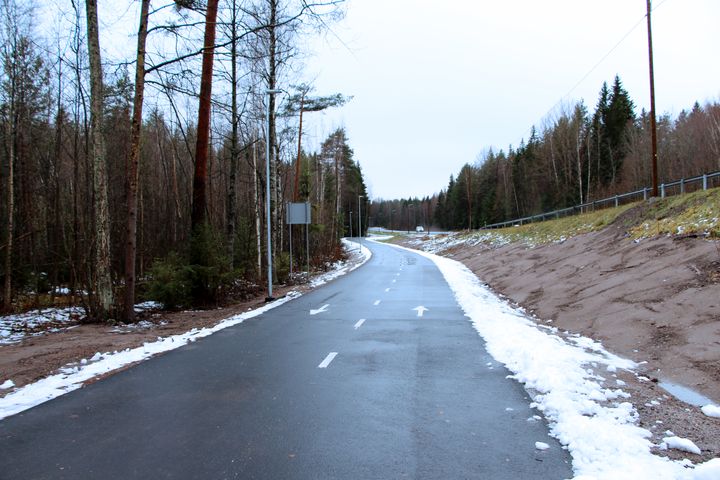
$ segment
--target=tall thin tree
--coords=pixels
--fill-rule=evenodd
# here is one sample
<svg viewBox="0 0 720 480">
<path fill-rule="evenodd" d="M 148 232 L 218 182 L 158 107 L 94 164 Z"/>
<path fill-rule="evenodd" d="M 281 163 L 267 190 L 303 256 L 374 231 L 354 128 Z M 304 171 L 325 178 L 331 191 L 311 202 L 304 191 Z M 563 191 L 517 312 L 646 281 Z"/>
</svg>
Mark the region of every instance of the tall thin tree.
<svg viewBox="0 0 720 480">
<path fill-rule="evenodd" d="M 135 88 L 131 129 L 131 139 L 130 152 L 127 160 L 126 169 L 127 222 L 126 227 L 125 262 L 125 274 L 124 319 L 127 323 L 135 321 L 135 312 L 134 308 L 135 298 L 136 270 L 137 238 L 137 208 L 141 135 L 145 77 L 145 56 L 150 0 L 142 0 L 137 45 L 135 84 Z"/>
<path fill-rule="evenodd" d="M 110 231 L 106 155 L 106 147 L 104 133 L 102 129 L 104 90 L 98 27 L 97 0 L 86 0 L 86 8 L 88 39 L 88 46 L 91 86 L 91 122 L 92 164 L 95 216 L 94 281 L 94 293 L 91 305 L 91 315 L 94 320 L 104 320 L 108 318 L 113 302 L 113 295 L 111 279 Z"/>
</svg>

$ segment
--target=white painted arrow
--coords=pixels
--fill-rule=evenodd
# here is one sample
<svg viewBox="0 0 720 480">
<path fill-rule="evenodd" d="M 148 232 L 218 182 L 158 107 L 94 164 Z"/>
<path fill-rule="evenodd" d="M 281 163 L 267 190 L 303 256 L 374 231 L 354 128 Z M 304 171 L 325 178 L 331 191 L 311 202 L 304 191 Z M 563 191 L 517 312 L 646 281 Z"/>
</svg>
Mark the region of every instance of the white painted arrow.
<svg viewBox="0 0 720 480">
<path fill-rule="evenodd" d="M 423 306 L 419 306 L 415 308 L 412 310 L 417 311 L 417 315 L 418 317 L 422 317 L 424 313 L 425 312 L 430 310 Z"/>
<path fill-rule="evenodd" d="M 324 305 L 318 309 L 311 309 L 310 311 L 310 315 L 317 315 L 315 314 L 326 312 L 329 306 L 329 304 L 326 304 Z"/>
</svg>

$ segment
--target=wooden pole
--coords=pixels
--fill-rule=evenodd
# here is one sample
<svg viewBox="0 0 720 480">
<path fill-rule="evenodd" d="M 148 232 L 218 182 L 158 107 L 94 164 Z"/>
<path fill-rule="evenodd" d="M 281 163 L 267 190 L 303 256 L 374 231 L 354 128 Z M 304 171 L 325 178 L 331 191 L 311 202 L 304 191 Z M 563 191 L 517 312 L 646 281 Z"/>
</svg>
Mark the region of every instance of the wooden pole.
<svg viewBox="0 0 720 480">
<path fill-rule="evenodd" d="M 651 124 L 652 165 L 652 185 L 653 191 L 652 196 L 657 197 L 658 193 L 657 138 L 656 115 L 655 99 L 654 74 L 652 40 L 651 19 L 651 0 L 647 0 L 647 23 L 648 41 L 649 63 L 650 92 L 651 102 L 650 120 Z"/>
</svg>

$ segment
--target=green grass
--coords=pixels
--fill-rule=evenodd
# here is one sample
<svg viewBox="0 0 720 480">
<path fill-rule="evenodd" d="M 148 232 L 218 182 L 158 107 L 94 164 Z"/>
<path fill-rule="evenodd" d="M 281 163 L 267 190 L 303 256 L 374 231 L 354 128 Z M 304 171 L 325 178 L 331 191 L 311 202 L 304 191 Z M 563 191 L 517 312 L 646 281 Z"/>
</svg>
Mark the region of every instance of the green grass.
<svg viewBox="0 0 720 480">
<path fill-rule="evenodd" d="M 641 222 L 633 226 L 628 231 L 633 238 L 646 238 L 663 235 L 697 235 L 720 239 L 720 189 L 716 188 L 711 190 L 694 192 L 694 193 L 665 198 L 649 204 Z"/>
<path fill-rule="evenodd" d="M 631 238 L 637 239 L 665 235 L 685 235 L 690 234 L 720 239 L 720 188 L 710 190 L 646 201 L 637 202 L 615 208 L 610 208 L 538 223 L 534 223 L 494 230 L 482 230 L 461 235 L 467 240 L 491 244 L 496 246 L 517 243 L 533 246 L 563 241 L 574 236 L 600 230 L 612 224 L 616 224 L 626 230 Z"/>
</svg>

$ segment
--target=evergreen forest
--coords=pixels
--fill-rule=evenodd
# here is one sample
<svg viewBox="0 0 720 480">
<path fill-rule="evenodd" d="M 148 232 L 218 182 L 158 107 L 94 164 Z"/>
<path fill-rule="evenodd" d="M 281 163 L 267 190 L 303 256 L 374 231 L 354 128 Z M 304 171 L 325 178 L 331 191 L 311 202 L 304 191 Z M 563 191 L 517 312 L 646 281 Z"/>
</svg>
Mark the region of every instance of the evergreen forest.
<svg viewBox="0 0 720 480">
<path fill-rule="evenodd" d="M 544 121 L 541 128 L 531 127 L 529 138 L 505 150 L 488 149 L 450 178 L 446 188 L 432 196 L 391 200 L 375 200 L 371 206 L 372 225 L 397 230 L 413 230 L 418 226 L 445 230 L 476 229 L 488 225 L 573 206 L 652 186 L 650 115 L 644 110 L 637 112 L 633 100 L 623 86 L 620 76 L 616 76 L 611 85 L 603 83 L 595 107 L 590 111 L 583 101 L 559 109 Z M 668 113 L 657 118 L 658 146 L 658 182 L 670 182 L 720 170 L 720 103 L 710 102 L 703 106 L 698 103 L 673 118 Z"/>
</svg>

